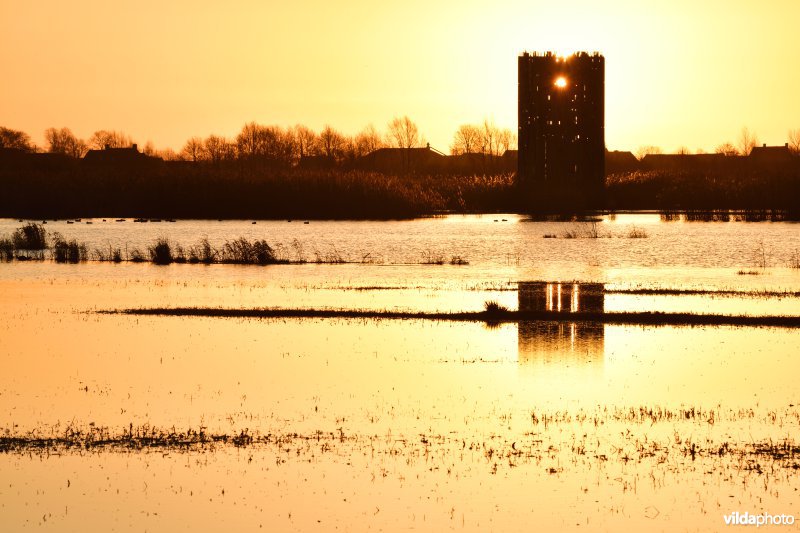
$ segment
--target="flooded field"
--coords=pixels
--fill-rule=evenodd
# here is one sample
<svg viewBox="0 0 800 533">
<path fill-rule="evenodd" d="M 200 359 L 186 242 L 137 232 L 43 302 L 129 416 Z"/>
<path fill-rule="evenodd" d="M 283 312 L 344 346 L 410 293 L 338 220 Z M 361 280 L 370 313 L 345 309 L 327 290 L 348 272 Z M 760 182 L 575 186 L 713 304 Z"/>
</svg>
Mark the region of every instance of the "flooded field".
<svg viewBox="0 0 800 533">
<path fill-rule="evenodd" d="M 335 253 L 348 263 L 253 266 L 87 262 L 72 265 L 43 261 L 0 261 L 0 520 L 7 531 L 215 531 L 220 529 L 285 531 L 450 530 L 482 531 L 581 530 L 720 531 L 731 512 L 795 515 L 800 504 L 800 361 L 800 328 L 601 323 L 580 313 L 688 313 L 721 316 L 800 317 L 800 231 L 791 222 L 698 221 L 654 215 L 620 215 L 593 222 L 534 222 L 512 214 L 386 222 L 103 222 L 49 222 L 45 228 L 86 243 L 88 248 L 145 248 L 160 236 L 185 247 L 204 237 L 216 246 L 241 236 L 264 239 L 297 261 Z M 372 318 L 174 316 L 104 313 L 154 308 L 372 311 Z M 384 312 L 453 313 L 485 311 L 487 301 L 514 313 L 553 313 L 559 320 L 526 320 L 523 314 L 501 321 L 381 317 Z M 0 238 L 22 224 L 3 219 Z M 453 255 L 469 264 L 448 264 Z"/>
</svg>

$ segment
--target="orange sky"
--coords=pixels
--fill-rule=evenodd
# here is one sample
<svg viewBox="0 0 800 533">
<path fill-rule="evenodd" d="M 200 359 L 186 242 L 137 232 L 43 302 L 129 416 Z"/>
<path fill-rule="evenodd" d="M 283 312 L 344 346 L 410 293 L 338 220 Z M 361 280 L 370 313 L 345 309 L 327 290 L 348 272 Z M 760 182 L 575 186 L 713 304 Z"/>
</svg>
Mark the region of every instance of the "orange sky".
<svg viewBox="0 0 800 533">
<path fill-rule="evenodd" d="M 181 0 L 126 3 L 93 0 L 72 2 L 48 0 L 29 3 L 0 0 L 0 125 L 28 132 L 40 144 L 44 128 L 68 126 L 81 138 L 98 129 L 121 129 L 142 144 L 149 140 L 158 147 L 180 149 L 189 136 L 215 133 L 233 137 L 247 120 L 284 126 L 301 123 L 318 130 L 326 123 L 351 134 L 372 122 L 381 131 L 394 116 L 410 115 L 433 146 L 447 152 L 458 125 L 493 119 L 498 126 L 516 129 L 516 58 L 522 50 L 598 50 L 606 56 L 606 142 L 609 149 L 635 149 L 642 145 L 657 145 L 671 152 L 682 146 L 710 150 L 724 141 L 735 142 L 744 125 L 757 133 L 761 143 L 784 144 L 789 129 L 800 128 L 800 41 L 796 27 L 800 21 L 800 3 L 795 0 L 762 1 L 726 0 L 652 2 L 623 0 L 552 2 L 528 1 L 491 3 L 465 0 L 386 2 L 298 0 L 294 2 Z"/>
</svg>

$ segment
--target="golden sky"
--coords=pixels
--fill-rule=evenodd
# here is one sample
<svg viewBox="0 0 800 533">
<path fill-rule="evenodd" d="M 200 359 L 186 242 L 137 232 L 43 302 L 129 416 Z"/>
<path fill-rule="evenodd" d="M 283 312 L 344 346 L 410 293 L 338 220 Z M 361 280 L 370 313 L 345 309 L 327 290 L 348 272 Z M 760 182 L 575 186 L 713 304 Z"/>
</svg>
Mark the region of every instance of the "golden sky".
<svg viewBox="0 0 800 533">
<path fill-rule="evenodd" d="M 355 133 L 371 122 L 381 131 L 394 116 L 409 115 L 433 146 L 447 152 L 458 125 L 492 119 L 498 126 L 516 129 L 516 61 L 520 51 L 599 51 L 606 56 L 606 143 L 609 149 L 634 150 L 641 145 L 657 145 L 670 152 L 682 147 L 711 150 L 723 141 L 735 142 L 744 125 L 756 132 L 761 142 L 783 145 L 789 129 L 800 128 L 800 2 L 793 0 L 568 1 L 472 1 L 466 0 L 383 2 L 358 0 L 322 1 L 171 0 L 126 2 L 45 0 L 33 2 L 0 1 L 0 125 L 28 132 L 38 144 L 43 142 L 43 129 L 67 126 L 84 139 L 97 129 L 120 129 L 142 144 L 150 140 L 159 148 L 180 148 L 189 136 L 235 135 L 246 121 L 286 126 L 301 123 L 318 130 L 327 123 L 346 133 Z"/>
</svg>

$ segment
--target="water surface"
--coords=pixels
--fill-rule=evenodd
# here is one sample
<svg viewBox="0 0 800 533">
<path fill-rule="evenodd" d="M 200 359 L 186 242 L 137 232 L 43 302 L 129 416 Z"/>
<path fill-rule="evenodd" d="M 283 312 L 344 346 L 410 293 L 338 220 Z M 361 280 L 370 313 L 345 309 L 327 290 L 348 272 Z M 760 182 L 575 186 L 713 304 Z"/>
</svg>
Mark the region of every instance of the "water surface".
<svg viewBox="0 0 800 533">
<path fill-rule="evenodd" d="M 596 225 L 612 237 L 567 239 L 558 236 L 577 227 L 575 222 L 531 222 L 510 214 L 388 222 L 220 222 L 48 224 L 47 228 L 98 246 L 145 246 L 160 235 L 188 246 L 205 234 L 215 244 L 243 235 L 280 243 L 301 242 L 306 260 L 332 249 L 351 260 L 370 254 L 369 264 L 312 264 L 257 266 L 20 262 L 0 263 L 0 431 L 7 435 L 47 436 L 96 431 L 118 436 L 130 431 L 189 431 L 265 437 L 255 445 L 205 444 L 186 448 L 34 450 L 1 454 L 0 514 L 13 530 L 213 530 L 225 528 L 293 530 L 576 530 L 716 530 L 730 511 L 789 513 L 799 505 L 796 458 L 760 452 L 759 444 L 796 443 L 800 420 L 796 354 L 800 330 L 779 328 L 669 327 L 533 322 L 503 324 L 334 319 L 227 319 L 109 315 L 93 311 L 156 306 L 338 308 L 353 309 L 480 310 L 488 299 L 517 309 L 525 282 L 544 281 L 566 288 L 578 283 L 602 286 L 602 309 L 799 315 L 800 270 L 790 267 L 791 255 L 800 245 L 795 223 L 667 222 L 651 215 L 608 217 Z M 469 265 L 419 265 L 424 253 L 464 256 Z M 768 265 L 758 265 L 752 255 L 769 249 Z M 19 226 L 18 221 L 1 221 L 0 236 Z M 631 227 L 646 229 L 647 238 L 627 238 Z M 659 289 L 702 290 L 693 294 L 658 293 Z M 759 274 L 737 275 L 743 267 Z"/>
</svg>

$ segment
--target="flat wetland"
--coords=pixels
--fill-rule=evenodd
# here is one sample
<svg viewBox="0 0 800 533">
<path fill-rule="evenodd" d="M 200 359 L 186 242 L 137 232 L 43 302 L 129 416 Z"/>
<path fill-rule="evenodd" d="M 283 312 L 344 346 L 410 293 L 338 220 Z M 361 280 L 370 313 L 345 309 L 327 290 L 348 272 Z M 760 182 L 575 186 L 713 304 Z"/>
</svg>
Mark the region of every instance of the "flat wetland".
<svg viewBox="0 0 800 533">
<path fill-rule="evenodd" d="M 44 228 L 85 244 L 88 250 L 146 248 L 158 239 L 187 248 L 204 238 L 216 248 L 235 238 L 262 239 L 289 261 L 271 265 L 113 263 L 92 259 L 72 265 L 45 260 L 0 262 L 0 519 L 6 531 L 166 531 L 267 530 L 272 531 L 463 530 L 467 531 L 598 530 L 710 531 L 724 529 L 723 516 L 735 511 L 793 513 L 800 503 L 800 361 L 800 309 L 799 226 L 793 222 L 695 221 L 684 217 L 632 214 L 581 221 L 536 221 L 517 215 L 449 216 L 401 221 L 180 221 L 176 222 L 48 221 Z M 638 316 L 706 317 L 700 321 L 632 320 Z M 17 220 L 0 220 L 0 239 L 24 225 Z"/>
</svg>

